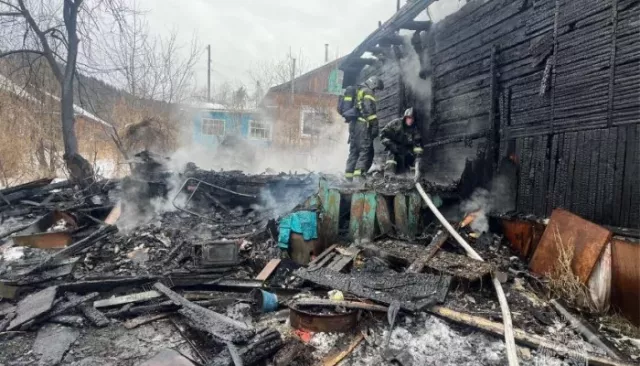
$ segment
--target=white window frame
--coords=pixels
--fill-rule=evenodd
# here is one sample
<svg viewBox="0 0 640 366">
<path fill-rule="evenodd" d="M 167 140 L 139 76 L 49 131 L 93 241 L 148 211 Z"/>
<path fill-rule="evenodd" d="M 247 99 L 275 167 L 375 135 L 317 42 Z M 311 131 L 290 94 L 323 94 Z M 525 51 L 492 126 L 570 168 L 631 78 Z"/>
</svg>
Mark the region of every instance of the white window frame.
<svg viewBox="0 0 640 366">
<path fill-rule="evenodd" d="M 254 140 L 271 140 L 272 136 L 272 124 L 270 121 L 262 120 L 258 120 L 250 119 L 248 125 L 249 129 L 248 133 L 249 139 Z M 266 136 L 262 137 L 258 136 L 254 136 L 252 132 L 255 128 L 256 131 L 266 131 Z M 254 123 L 261 125 L 254 128 Z"/>
<path fill-rule="evenodd" d="M 308 107 L 301 109 L 300 118 L 300 135 L 303 137 L 313 137 L 313 135 L 304 133 L 304 127 L 305 115 L 310 113 L 311 114 L 315 114 L 324 115 L 326 118 L 326 113 L 323 113 L 323 112 L 313 108 Z"/>
<path fill-rule="evenodd" d="M 226 125 L 225 120 L 221 119 L 211 118 L 202 118 L 201 121 L 201 131 L 202 135 L 209 136 L 224 136 L 226 132 Z M 215 125 L 217 123 L 221 123 L 222 125 L 222 133 L 220 134 L 207 133 L 206 130 L 205 126 L 207 122 L 211 122 Z"/>
</svg>

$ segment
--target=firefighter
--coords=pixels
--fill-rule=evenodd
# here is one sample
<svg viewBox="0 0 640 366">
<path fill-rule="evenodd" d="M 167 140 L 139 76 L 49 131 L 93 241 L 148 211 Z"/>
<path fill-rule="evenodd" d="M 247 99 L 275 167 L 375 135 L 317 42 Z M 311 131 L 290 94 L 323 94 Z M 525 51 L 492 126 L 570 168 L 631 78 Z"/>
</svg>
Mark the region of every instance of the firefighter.
<svg viewBox="0 0 640 366">
<path fill-rule="evenodd" d="M 376 76 L 368 78 L 358 89 L 356 95 L 356 107 L 358 114 L 358 118 L 351 122 L 349 128 L 350 136 L 349 141 L 350 145 L 349 150 L 349 155 L 345 172 L 345 177 L 349 180 L 360 180 L 362 176 L 372 165 L 374 156 L 373 141 L 378 135 L 379 130 L 376 112 L 376 105 L 375 92 L 380 91 L 384 89 L 384 85 L 381 79 Z"/>
<path fill-rule="evenodd" d="M 420 130 L 415 121 L 413 108 L 408 108 L 404 113 L 403 117 L 393 120 L 384 127 L 381 132 L 381 142 L 387 152 L 387 157 L 384 170 L 386 176 L 392 176 L 399 172 L 409 170 L 411 166 L 415 166 L 418 171 L 418 163 L 423 153 L 422 140 Z M 420 173 L 416 172 L 417 176 Z"/>
</svg>

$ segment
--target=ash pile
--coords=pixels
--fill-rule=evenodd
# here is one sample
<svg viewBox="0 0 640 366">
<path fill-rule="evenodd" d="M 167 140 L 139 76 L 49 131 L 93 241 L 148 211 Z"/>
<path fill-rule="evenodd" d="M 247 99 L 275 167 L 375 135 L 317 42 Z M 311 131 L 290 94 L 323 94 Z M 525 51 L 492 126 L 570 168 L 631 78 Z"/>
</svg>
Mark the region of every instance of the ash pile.
<svg viewBox="0 0 640 366">
<path fill-rule="evenodd" d="M 548 294 L 548 280 L 532 271 L 526 255 L 516 252 L 509 230 L 489 228 L 480 233 L 475 228 L 482 215 L 476 211 L 453 221 L 453 227 L 442 226 L 429 210 L 425 200 L 409 185 L 372 185 L 355 189 L 333 178 L 316 174 L 247 175 L 236 171 L 204 171 L 191 164 L 179 172 L 170 170 L 170 160 L 143 152 L 132 163 L 132 175 L 122 180 L 101 180 L 88 187 L 48 179 L 0 190 L 0 297 L 0 365 L 347 365 L 506 364 L 514 354 L 519 364 L 596 364 L 619 365 L 637 362 L 640 352 L 634 345 L 633 327 L 622 329 L 619 324 L 576 314 L 568 305 Z M 505 326 L 509 327 L 518 346 L 512 350 L 504 340 Z M 449 189 L 436 204 L 444 210 L 453 195 Z M 506 300 L 510 312 L 501 311 Z"/>
</svg>

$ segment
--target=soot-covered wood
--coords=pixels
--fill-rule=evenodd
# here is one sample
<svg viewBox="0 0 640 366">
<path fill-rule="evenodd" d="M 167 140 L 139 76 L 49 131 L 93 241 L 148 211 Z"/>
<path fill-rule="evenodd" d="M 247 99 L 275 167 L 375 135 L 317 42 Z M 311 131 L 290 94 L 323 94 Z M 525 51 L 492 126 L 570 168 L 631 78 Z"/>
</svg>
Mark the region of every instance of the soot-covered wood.
<svg viewBox="0 0 640 366">
<path fill-rule="evenodd" d="M 426 151 L 428 176 L 453 177 L 473 160 L 496 166 L 511 145 L 516 147 L 519 169 L 517 188 L 517 210 L 527 214 L 546 216 L 555 208 L 561 207 L 601 224 L 620 226 L 635 225 L 640 215 L 640 197 L 638 177 L 640 106 L 640 35 L 637 31 L 637 20 L 640 15 L 640 2 L 636 0 L 479 0 L 471 1 L 457 12 L 437 23 L 422 36 L 422 46 L 431 66 L 432 94 L 427 96 L 411 91 L 411 84 L 402 78 L 398 60 L 391 58 L 369 71 L 380 73 L 387 86 L 380 96 L 379 116 L 384 123 L 400 115 L 403 107 L 412 106 L 433 111 L 423 141 L 430 143 L 486 131 L 489 138 L 474 140 L 470 147 L 459 143 L 436 145 Z M 492 84 L 491 52 L 494 48 L 500 49 L 495 58 L 496 83 Z M 498 146 L 490 156 L 477 150 L 493 147 L 495 142 Z M 500 120 L 500 133 L 491 133 L 495 122 Z M 401 55 L 407 55 L 406 47 L 399 47 Z"/>
</svg>

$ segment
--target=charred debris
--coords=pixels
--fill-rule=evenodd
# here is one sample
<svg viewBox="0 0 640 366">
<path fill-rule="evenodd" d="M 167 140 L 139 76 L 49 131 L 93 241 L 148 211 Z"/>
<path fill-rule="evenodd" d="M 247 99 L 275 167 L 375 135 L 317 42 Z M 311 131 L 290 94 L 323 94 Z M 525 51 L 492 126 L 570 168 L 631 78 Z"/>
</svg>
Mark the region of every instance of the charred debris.
<svg viewBox="0 0 640 366">
<path fill-rule="evenodd" d="M 169 170 L 170 160 L 142 152 L 134 163 L 131 176 L 121 180 L 104 180 L 82 189 L 72 183 L 41 180 L 0 191 L 1 238 L 0 285 L 0 365 L 234 365 L 383 364 L 406 365 L 441 364 L 506 364 L 510 350 L 503 342 L 506 325 L 516 344 L 517 364 L 576 363 L 619 365 L 638 362 L 637 333 L 601 316 L 571 307 L 551 293 L 544 273 L 550 272 L 549 224 L 542 235 L 527 235 L 534 225 L 514 236 L 513 220 L 480 217 L 484 212 L 454 214 L 455 188 L 427 186 L 428 195 L 408 181 L 371 181 L 359 188 L 316 174 L 247 175 L 232 171 L 203 171 L 190 163 L 180 175 Z M 601 237 L 590 235 L 590 250 L 578 249 L 575 253 L 580 263 L 576 275 L 590 278 L 601 269 L 599 250 L 605 251 L 611 237 L 604 228 Z M 474 220 L 489 221 L 489 231 L 480 233 L 472 228 Z M 551 217 L 551 221 L 580 219 L 565 211 Z M 442 226 L 437 215 L 445 211 L 452 225 Z M 510 312 L 500 311 L 504 299 Z M 585 226 L 568 225 L 579 232 Z"/>
</svg>

